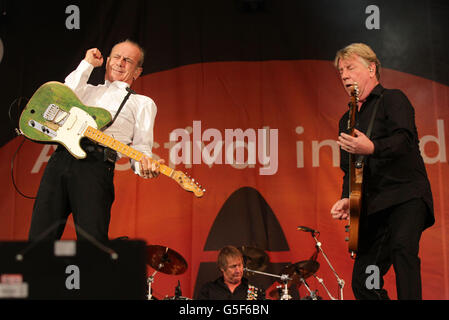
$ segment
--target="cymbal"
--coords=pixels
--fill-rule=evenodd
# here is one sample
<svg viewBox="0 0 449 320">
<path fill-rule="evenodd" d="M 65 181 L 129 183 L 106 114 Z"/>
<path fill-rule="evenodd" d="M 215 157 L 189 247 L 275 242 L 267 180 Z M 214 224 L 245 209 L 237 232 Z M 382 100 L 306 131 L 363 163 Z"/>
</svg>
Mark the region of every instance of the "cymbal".
<svg viewBox="0 0 449 320">
<path fill-rule="evenodd" d="M 170 248 L 158 245 L 148 245 L 146 249 L 148 256 L 147 264 L 157 271 L 160 272 L 171 275 L 179 275 L 183 273 L 187 270 L 187 263 L 183 257 L 178 253 Z"/>
<path fill-rule="evenodd" d="M 287 274 L 291 277 L 293 282 L 299 282 L 300 278 L 306 279 L 307 278 L 314 274 L 319 268 L 319 264 L 317 261 L 313 260 L 306 260 L 291 264 L 290 264 L 283 268 L 281 274 Z"/>
<path fill-rule="evenodd" d="M 264 250 L 254 247 L 242 246 L 238 248 L 242 253 L 245 265 L 246 268 L 257 271 L 261 271 L 265 269 L 268 265 L 269 261 L 269 258 L 266 252 Z"/>
</svg>

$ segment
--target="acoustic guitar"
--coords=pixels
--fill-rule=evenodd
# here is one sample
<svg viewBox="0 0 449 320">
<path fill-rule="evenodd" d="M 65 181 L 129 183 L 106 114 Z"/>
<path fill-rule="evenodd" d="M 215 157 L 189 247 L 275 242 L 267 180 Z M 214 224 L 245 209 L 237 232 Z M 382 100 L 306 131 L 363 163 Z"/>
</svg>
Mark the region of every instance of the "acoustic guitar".
<svg viewBox="0 0 449 320">
<path fill-rule="evenodd" d="M 20 131 L 25 137 L 36 142 L 49 143 L 58 143 L 65 147 L 76 159 L 84 159 L 87 155 L 80 145 L 80 141 L 84 137 L 116 151 L 139 162 L 143 158 L 144 154 L 117 140 L 105 134 L 100 129 L 105 127 L 111 120 L 111 114 L 103 108 L 85 106 L 70 88 L 60 82 L 46 82 L 35 92 L 22 112 L 19 122 Z M 193 192 L 196 197 L 202 197 L 205 191 L 199 184 L 180 171 L 176 171 L 168 166 L 160 164 L 160 172 L 176 181 L 184 190 Z"/>
<path fill-rule="evenodd" d="M 357 155 L 349 154 L 349 195 L 350 207 L 349 224 L 346 229 L 349 233 L 348 242 L 348 248 L 352 257 L 356 254 L 358 250 L 360 217 L 361 216 L 362 196 L 363 170 L 364 162 L 358 161 Z M 357 104 L 359 100 L 358 95 L 359 93 L 357 84 L 354 84 L 351 93 L 351 99 L 349 107 L 348 131 L 351 136 L 355 135 L 354 131 L 356 123 L 356 115 L 358 111 L 358 107 Z"/>
</svg>

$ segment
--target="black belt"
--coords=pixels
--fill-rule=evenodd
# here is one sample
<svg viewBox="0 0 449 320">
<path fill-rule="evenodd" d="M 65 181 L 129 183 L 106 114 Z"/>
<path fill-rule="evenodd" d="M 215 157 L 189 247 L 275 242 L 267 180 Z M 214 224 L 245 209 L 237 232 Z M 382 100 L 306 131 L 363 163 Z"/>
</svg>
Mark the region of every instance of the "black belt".
<svg viewBox="0 0 449 320">
<path fill-rule="evenodd" d="M 86 144 L 88 145 L 83 145 L 82 147 L 86 152 L 91 153 L 102 153 L 104 161 L 108 161 L 114 163 L 116 162 L 118 157 L 117 152 L 111 149 L 110 148 L 95 144 Z"/>
</svg>

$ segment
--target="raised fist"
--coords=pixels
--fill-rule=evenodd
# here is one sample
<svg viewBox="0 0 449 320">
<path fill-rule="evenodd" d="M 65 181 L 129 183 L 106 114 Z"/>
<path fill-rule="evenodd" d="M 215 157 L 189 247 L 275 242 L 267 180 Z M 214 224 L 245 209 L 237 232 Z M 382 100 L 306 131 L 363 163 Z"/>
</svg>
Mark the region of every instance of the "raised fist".
<svg viewBox="0 0 449 320">
<path fill-rule="evenodd" d="M 91 49 L 87 50 L 84 60 L 86 61 L 95 67 L 99 67 L 103 64 L 103 60 L 104 62 L 101 52 L 96 48 Z"/>
</svg>

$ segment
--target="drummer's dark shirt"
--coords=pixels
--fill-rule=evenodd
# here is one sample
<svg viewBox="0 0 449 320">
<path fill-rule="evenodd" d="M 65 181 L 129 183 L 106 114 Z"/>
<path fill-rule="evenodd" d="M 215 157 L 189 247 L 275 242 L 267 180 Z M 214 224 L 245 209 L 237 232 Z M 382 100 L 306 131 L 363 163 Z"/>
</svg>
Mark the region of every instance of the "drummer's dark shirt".
<svg viewBox="0 0 449 320">
<path fill-rule="evenodd" d="M 365 134 L 369 126 L 374 105 L 383 93 L 376 115 L 370 138 L 374 144 L 374 153 L 366 158 L 363 174 L 363 210 L 369 215 L 415 198 L 422 198 L 427 205 L 429 214 L 426 226 L 431 226 L 434 222 L 432 194 L 423 159 L 420 152 L 417 128 L 415 124 L 415 112 L 410 102 L 403 92 L 397 89 L 385 89 L 379 84 L 372 91 L 361 107 L 356 119 L 356 128 Z M 340 167 L 344 172 L 342 194 L 342 198 L 349 198 L 349 154 L 345 151 L 340 149 Z M 348 133 L 347 128 L 348 124 L 349 110 L 340 118 L 339 127 L 339 133 L 344 132 Z"/>
<path fill-rule="evenodd" d="M 202 300 L 247 300 L 249 284 L 247 278 L 242 278 L 241 284 L 235 288 L 234 292 L 231 292 L 228 287 L 224 282 L 223 277 L 220 277 L 213 281 L 208 282 L 202 286 L 197 299 Z M 263 297 L 260 291 L 257 298 L 262 299 Z"/>
</svg>

